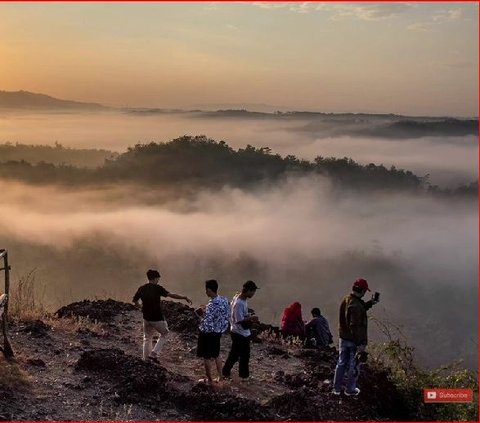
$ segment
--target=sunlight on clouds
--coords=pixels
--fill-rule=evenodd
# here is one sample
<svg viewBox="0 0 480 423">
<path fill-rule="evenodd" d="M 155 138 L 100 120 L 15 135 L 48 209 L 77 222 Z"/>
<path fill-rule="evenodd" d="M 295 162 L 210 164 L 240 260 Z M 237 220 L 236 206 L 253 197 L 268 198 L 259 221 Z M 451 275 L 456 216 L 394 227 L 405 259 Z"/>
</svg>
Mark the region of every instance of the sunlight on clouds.
<svg viewBox="0 0 480 423">
<path fill-rule="evenodd" d="M 411 24 L 406 28 L 411 31 L 424 32 L 429 32 L 438 31 L 443 23 L 453 22 L 465 19 L 465 15 L 463 10 L 459 9 L 452 9 L 448 10 L 442 10 L 438 11 L 433 15 L 429 21 L 418 22 Z"/>
<path fill-rule="evenodd" d="M 411 24 L 407 28 L 407 30 L 411 31 L 420 32 L 430 32 L 434 30 L 433 27 L 432 23 L 424 22 L 419 22 Z"/>
<path fill-rule="evenodd" d="M 462 19 L 464 16 L 463 11 L 460 9 L 453 9 L 449 10 L 444 10 L 440 11 L 434 15 L 432 19 L 437 22 L 448 21 L 452 21 Z"/>
<path fill-rule="evenodd" d="M 227 29 L 235 31 L 239 31 L 239 28 L 236 26 L 231 24 L 227 24 L 225 25 Z"/>
<path fill-rule="evenodd" d="M 350 18 L 358 20 L 371 21 L 381 20 L 393 18 L 410 10 L 415 6 L 407 3 L 390 3 L 388 4 L 377 4 L 355 5 L 348 5 L 344 4 L 340 5 L 332 5 L 330 9 L 335 14 L 330 18 L 333 20 L 337 20 Z"/>
<path fill-rule="evenodd" d="M 391 18 L 408 11 L 416 6 L 409 3 L 370 4 L 337 4 L 310 2 L 293 3 L 293 2 L 278 3 L 260 2 L 254 2 L 253 5 L 261 8 L 274 10 L 279 9 L 284 9 L 298 13 L 306 13 L 322 11 L 332 13 L 331 20 L 349 19 L 349 18 L 369 21 L 386 19 Z"/>
<path fill-rule="evenodd" d="M 1 89 L 35 91 L 61 98 L 115 105 L 127 104 L 147 107 L 186 108 L 192 104 L 270 104 L 277 107 L 331 111 L 364 111 L 460 115 L 472 116 L 477 111 L 477 103 L 468 84 L 477 78 L 472 67 L 441 68 L 432 78 L 431 69 L 419 66 L 419 62 L 468 62 L 477 53 L 478 5 L 463 3 L 448 4 L 335 2 L 302 2 L 211 2 L 175 4 L 171 3 L 101 4 L 0 4 L 0 71 Z M 445 86 L 455 88 L 454 99 L 445 94 Z"/>
</svg>

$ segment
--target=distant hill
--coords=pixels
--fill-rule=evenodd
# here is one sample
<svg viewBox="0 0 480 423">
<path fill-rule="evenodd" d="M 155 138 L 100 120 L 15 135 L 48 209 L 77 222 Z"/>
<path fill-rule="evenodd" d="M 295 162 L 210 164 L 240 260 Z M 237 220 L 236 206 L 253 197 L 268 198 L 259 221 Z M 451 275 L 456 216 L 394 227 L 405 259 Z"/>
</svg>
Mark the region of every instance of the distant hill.
<svg viewBox="0 0 480 423">
<path fill-rule="evenodd" d="M 118 153 L 111 151 L 100 149 L 77 149 L 65 147 L 58 143 L 51 145 L 35 145 L 4 143 L 0 145 L 0 163 L 12 161 L 24 161 L 32 164 L 36 164 L 42 162 L 57 165 L 62 165 L 91 168 L 95 168 L 103 165 L 106 160 L 111 160 L 117 157 Z"/>
<path fill-rule="evenodd" d="M 10 179 L 39 184 L 56 184 L 69 185 L 136 184 L 142 187 L 174 187 L 178 195 L 196 191 L 200 188 L 212 190 L 227 186 L 247 190 L 268 184 L 274 184 L 293 176 L 301 177 L 322 175 L 329 179 L 335 188 L 363 192 L 407 192 L 421 194 L 431 193 L 450 198 L 476 199 L 478 191 L 477 181 L 451 191 L 429 184 L 428 175 L 418 176 L 410 171 L 374 164 L 362 165 L 346 157 L 340 158 L 318 156 L 312 161 L 299 159 L 293 155 L 282 156 L 272 153 L 269 147 L 256 148 L 251 145 L 235 150 L 223 141 L 218 142 L 205 136 L 184 136 L 165 143 L 138 144 L 119 155 L 105 150 L 77 150 L 65 148 L 59 144 L 54 147 L 42 146 L 37 150 L 31 146 L 0 144 L 0 179 Z M 43 161 L 31 159 L 36 150 Z"/>
<path fill-rule="evenodd" d="M 95 103 L 86 103 L 68 100 L 59 99 L 43 94 L 33 93 L 21 90 L 23 91 L 0 91 L 0 108 L 19 109 L 54 109 L 83 110 L 99 110 L 106 109 L 105 106 Z"/>
</svg>

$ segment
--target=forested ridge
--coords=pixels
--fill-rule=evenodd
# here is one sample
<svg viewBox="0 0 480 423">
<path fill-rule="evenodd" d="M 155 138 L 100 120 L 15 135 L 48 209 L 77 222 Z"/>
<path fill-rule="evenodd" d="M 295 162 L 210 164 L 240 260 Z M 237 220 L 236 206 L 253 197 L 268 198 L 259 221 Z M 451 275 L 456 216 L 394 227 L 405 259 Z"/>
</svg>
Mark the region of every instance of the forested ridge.
<svg viewBox="0 0 480 423">
<path fill-rule="evenodd" d="M 273 153 L 269 147 L 255 147 L 251 145 L 235 150 L 224 141 L 217 141 L 204 136 L 183 136 L 167 142 L 153 142 L 135 145 L 122 154 L 104 159 L 103 165 L 93 168 L 78 167 L 68 164 L 43 161 L 35 163 L 25 160 L 5 160 L 3 153 L 0 157 L 0 177 L 14 179 L 36 184 L 81 184 L 136 183 L 156 186 L 164 184 L 215 189 L 224 186 L 238 187 L 248 189 L 263 183 L 274 183 L 286 177 L 323 175 L 338 187 L 355 190 L 387 190 L 475 196 L 477 192 L 477 181 L 450 191 L 430 184 L 428 175 L 419 176 L 410 171 L 373 163 L 362 165 L 347 157 L 339 158 L 318 156 L 312 161 L 300 159 L 293 155 L 282 156 Z M 97 161 L 99 156 L 109 157 L 108 151 L 100 150 L 90 150 L 90 154 L 97 153 Z M 71 150 L 70 155 L 81 154 L 82 150 Z"/>
</svg>

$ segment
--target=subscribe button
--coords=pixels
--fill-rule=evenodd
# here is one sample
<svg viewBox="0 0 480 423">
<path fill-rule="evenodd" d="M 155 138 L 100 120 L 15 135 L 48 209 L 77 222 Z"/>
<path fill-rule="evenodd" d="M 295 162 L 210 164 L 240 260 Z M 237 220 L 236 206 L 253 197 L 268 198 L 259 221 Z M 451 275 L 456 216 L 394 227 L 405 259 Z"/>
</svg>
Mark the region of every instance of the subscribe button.
<svg viewBox="0 0 480 423">
<path fill-rule="evenodd" d="M 429 389 L 424 389 L 424 403 L 465 403 L 473 401 L 473 390 L 469 389 L 446 389 L 433 388 Z"/>
</svg>

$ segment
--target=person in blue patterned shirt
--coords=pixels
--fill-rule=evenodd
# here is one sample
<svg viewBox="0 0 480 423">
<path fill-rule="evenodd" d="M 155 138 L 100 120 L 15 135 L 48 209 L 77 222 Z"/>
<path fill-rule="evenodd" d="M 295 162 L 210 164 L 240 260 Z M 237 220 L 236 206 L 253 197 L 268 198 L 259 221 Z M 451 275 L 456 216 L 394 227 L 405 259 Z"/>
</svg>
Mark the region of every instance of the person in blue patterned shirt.
<svg viewBox="0 0 480 423">
<path fill-rule="evenodd" d="M 220 352 L 220 341 L 222 333 L 228 329 L 229 323 L 230 306 L 227 298 L 218 295 L 218 282 L 215 280 L 207 280 L 205 283 L 206 294 L 210 299 L 204 310 L 202 319 L 199 326 L 200 333 L 198 338 L 197 355 L 199 358 L 203 358 L 206 374 L 206 378 L 199 381 L 210 384 L 212 383 L 212 365 L 214 361 L 220 379 L 221 378 L 222 364 L 219 356 Z"/>
</svg>

